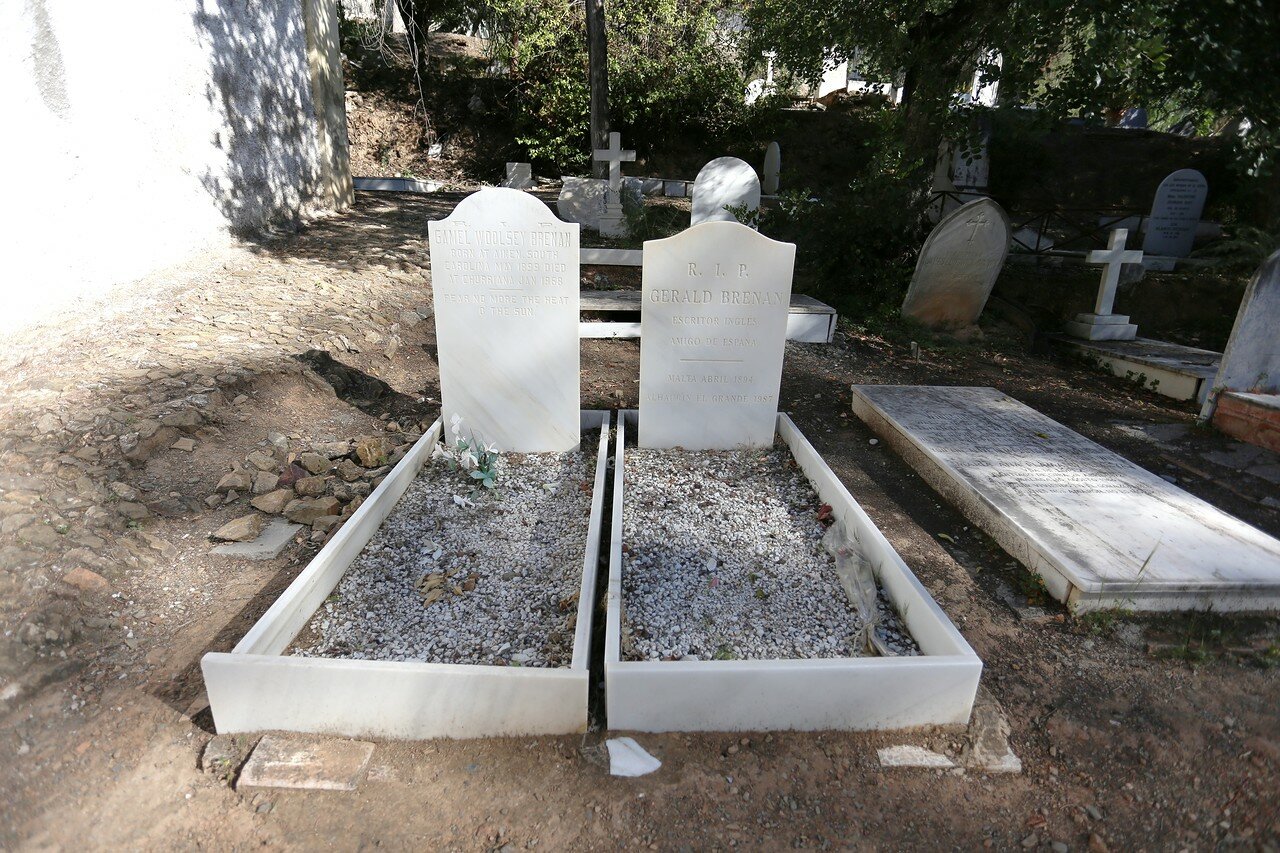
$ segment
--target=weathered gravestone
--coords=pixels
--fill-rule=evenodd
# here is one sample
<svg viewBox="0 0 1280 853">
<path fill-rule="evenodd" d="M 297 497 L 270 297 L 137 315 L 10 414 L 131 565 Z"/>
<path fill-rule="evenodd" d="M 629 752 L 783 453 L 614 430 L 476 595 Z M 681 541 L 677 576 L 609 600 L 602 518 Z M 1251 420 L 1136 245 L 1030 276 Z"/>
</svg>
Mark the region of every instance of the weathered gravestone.
<svg viewBox="0 0 1280 853">
<path fill-rule="evenodd" d="M 1270 396 L 1276 400 L 1270 407 L 1280 405 L 1280 349 L 1280 251 L 1268 258 L 1256 272 L 1246 289 L 1213 386 L 1201 413 L 1202 420 L 1212 418 L 1224 394 L 1233 395 L 1247 394 L 1256 397 Z M 1259 399 L 1251 401 L 1265 406 L 1267 401 Z"/>
<path fill-rule="evenodd" d="M 1280 608 L 1280 542 L 995 389 L 915 386 L 853 386 L 853 410 L 907 460 L 928 483 L 1042 579 L 1049 593 L 1077 611 L 1119 607 L 1142 611 L 1194 609 L 1233 610 L 1274 610 Z"/>
<path fill-rule="evenodd" d="M 1146 227 L 1143 251 L 1150 256 L 1186 257 L 1193 247 L 1196 229 L 1207 197 L 1207 182 L 1201 173 L 1193 169 L 1181 169 L 1170 174 L 1161 183 L 1156 193 Z"/>
<path fill-rule="evenodd" d="M 606 215 L 606 203 L 608 192 L 607 182 L 603 179 L 562 176 L 562 188 L 558 196 L 556 210 L 562 220 L 576 223 L 593 230 L 600 230 L 601 219 Z M 622 195 L 639 204 L 642 197 L 643 180 L 632 177 L 622 177 Z"/>
<path fill-rule="evenodd" d="M 1129 316 L 1113 314 L 1114 303 L 1123 265 L 1142 263 L 1143 252 L 1134 250 L 1125 250 L 1128 229 L 1118 228 L 1111 231 L 1108 248 L 1104 250 L 1092 250 L 1087 257 L 1087 262 L 1104 264 L 1093 313 L 1079 313 L 1075 320 L 1067 324 L 1066 331 L 1072 336 L 1092 340 L 1135 340 L 1138 326 L 1129 323 Z"/>
<path fill-rule="evenodd" d="M 761 188 L 763 193 L 767 195 L 773 195 L 778 192 L 780 180 L 780 148 L 778 142 L 772 140 L 766 150 L 763 167 L 763 178 Z"/>
<path fill-rule="evenodd" d="M 463 418 L 464 433 L 471 430 L 482 443 L 494 442 L 501 451 L 531 452 L 568 451 L 578 446 L 580 434 L 579 351 L 579 225 L 558 221 L 541 201 L 521 191 L 489 187 L 466 197 L 446 219 L 428 222 L 443 418 L 447 424 L 455 414 Z"/>
<path fill-rule="evenodd" d="M 981 314 L 1008 253 L 1010 237 L 1009 221 L 1003 209 L 992 200 L 984 198 L 964 205 L 943 217 L 924 244 L 902 309 L 903 314 L 931 328 L 957 330 L 972 326 Z"/>
<path fill-rule="evenodd" d="M 646 448 L 728 449 L 771 446 L 775 428 L 795 252 L 795 245 L 774 241 L 736 222 L 712 222 L 699 225 L 671 238 L 645 242 L 643 262 L 639 445 Z"/>
<path fill-rule="evenodd" d="M 759 209 L 761 192 L 760 182 L 753 168 L 745 162 L 735 157 L 720 157 L 709 162 L 697 174 L 692 191 L 692 203 L 691 226 L 711 221 L 738 221 L 728 207 L 745 207 L 748 214 L 752 214 Z"/>
</svg>

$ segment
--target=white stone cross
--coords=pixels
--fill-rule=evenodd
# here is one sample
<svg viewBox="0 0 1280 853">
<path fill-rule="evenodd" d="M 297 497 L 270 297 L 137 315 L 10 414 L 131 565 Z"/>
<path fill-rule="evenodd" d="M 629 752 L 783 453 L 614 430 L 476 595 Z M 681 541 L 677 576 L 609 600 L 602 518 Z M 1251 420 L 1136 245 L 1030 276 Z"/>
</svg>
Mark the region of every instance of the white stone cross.
<svg viewBox="0 0 1280 853">
<path fill-rule="evenodd" d="M 596 162 L 609 162 L 609 189 L 615 194 L 620 190 L 621 182 L 621 162 L 633 162 L 636 158 L 636 152 L 632 150 L 621 150 L 620 133 L 612 131 L 609 135 L 609 147 L 605 149 L 595 149 L 593 156 Z"/>
<path fill-rule="evenodd" d="M 1107 250 L 1091 250 L 1087 257 L 1087 263 L 1104 264 L 1095 306 L 1094 315 L 1109 315 L 1113 313 L 1114 302 L 1122 266 L 1129 263 L 1140 263 L 1143 258 L 1143 252 L 1138 250 L 1125 250 L 1128 228 L 1118 228 L 1111 231 Z"/>
</svg>

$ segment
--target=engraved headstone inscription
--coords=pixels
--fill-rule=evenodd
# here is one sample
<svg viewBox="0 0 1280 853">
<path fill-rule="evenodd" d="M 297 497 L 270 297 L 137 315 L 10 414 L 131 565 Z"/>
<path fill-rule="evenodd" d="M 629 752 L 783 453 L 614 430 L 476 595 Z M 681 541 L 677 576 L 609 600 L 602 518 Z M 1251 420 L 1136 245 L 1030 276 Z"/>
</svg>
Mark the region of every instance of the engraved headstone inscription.
<svg viewBox="0 0 1280 853">
<path fill-rule="evenodd" d="M 1148 255 L 1175 257 L 1187 257 L 1193 247 L 1196 229 L 1207 197 L 1207 181 L 1201 173 L 1193 169 L 1181 169 L 1170 174 L 1161 182 L 1155 196 L 1146 229 L 1143 250 Z"/>
<path fill-rule="evenodd" d="M 485 188 L 465 198 L 446 219 L 428 222 L 443 415 L 448 423 L 456 413 L 480 441 L 496 443 L 503 452 L 563 452 L 575 448 L 580 442 L 579 315 L 579 225 L 559 221 L 537 198 L 516 189 Z"/>
<path fill-rule="evenodd" d="M 643 255 L 639 435 L 640 447 L 700 450 L 770 446 L 774 436 L 795 253 L 795 244 L 777 242 L 735 222 L 708 222 L 670 238 L 645 242 Z"/>
<path fill-rule="evenodd" d="M 1008 253 L 1010 238 L 1009 220 L 1001 207 L 990 199 L 984 198 L 963 205 L 945 216 L 925 241 L 907 294 L 901 309 L 903 314 L 935 329 L 961 329 L 974 324 L 981 314 Z"/>
</svg>

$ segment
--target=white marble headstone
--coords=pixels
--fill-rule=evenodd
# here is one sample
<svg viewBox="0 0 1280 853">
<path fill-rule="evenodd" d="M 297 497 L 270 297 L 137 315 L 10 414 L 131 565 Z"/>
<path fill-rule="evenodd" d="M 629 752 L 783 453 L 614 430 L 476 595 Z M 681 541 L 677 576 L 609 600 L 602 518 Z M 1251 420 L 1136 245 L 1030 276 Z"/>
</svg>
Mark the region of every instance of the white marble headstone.
<svg viewBox="0 0 1280 853">
<path fill-rule="evenodd" d="M 984 198 L 960 207 L 943 217 L 922 248 L 910 286 L 902 307 L 902 314 L 935 329 L 960 329 L 975 323 L 981 314 L 1007 256 L 1010 239 L 1009 219 L 1001 207 L 990 199 Z"/>
<path fill-rule="evenodd" d="M 543 203 L 523 191 L 487 187 L 465 198 L 446 219 L 428 223 L 443 416 L 447 424 L 455 413 L 463 418 L 464 435 L 472 430 L 480 441 L 496 443 L 501 451 L 562 452 L 575 448 L 580 442 L 579 317 L 579 225 L 559 221 Z"/>
<path fill-rule="evenodd" d="M 506 178 L 502 181 L 501 186 L 516 189 L 524 189 L 534 185 L 531 163 L 507 162 L 506 167 Z"/>
<path fill-rule="evenodd" d="M 1212 414 L 1219 394 L 1224 391 L 1240 391 L 1253 393 L 1280 394 L 1280 251 L 1269 257 L 1257 271 L 1246 289 L 1211 392 L 1202 412 L 1202 418 L 1209 418 Z"/>
<path fill-rule="evenodd" d="M 1156 193 L 1148 221 L 1142 249 L 1148 255 L 1176 257 L 1186 257 L 1193 248 L 1196 230 L 1207 196 L 1207 182 L 1201 173 L 1193 169 L 1181 169 L 1170 174 L 1161 183 Z"/>
<path fill-rule="evenodd" d="M 733 213 L 727 211 L 726 206 L 745 206 L 748 211 L 759 210 L 761 190 L 760 182 L 753 168 L 747 163 L 735 157 L 726 157 L 715 159 L 706 164 L 697 174 L 692 191 L 692 203 L 691 226 L 711 221 L 737 221 Z"/>
<path fill-rule="evenodd" d="M 711 222 L 697 225 L 676 236 L 644 243 L 642 300 L 639 441 L 641 447 L 703 450 L 769 446 L 773 442 L 796 246 L 772 240 L 737 222 Z"/>
<path fill-rule="evenodd" d="M 763 193 L 767 195 L 773 195 L 778 192 L 780 179 L 780 147 L 777 141 L 771 141 L 766 151 L 763 167 L 763 178 L 761 188 Z"/>
</svg>

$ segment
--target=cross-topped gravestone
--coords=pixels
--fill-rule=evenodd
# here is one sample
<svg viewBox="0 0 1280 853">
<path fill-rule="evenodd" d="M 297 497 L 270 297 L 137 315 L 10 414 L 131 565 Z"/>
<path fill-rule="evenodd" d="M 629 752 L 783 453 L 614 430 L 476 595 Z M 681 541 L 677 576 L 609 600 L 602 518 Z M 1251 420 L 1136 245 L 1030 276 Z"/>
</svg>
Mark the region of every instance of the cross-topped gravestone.
<svg viewBox="0 0 1280 853">
<path fill-rule="evenodd" d="M 1129 323 L 1129 316 L 1113 314 L 1114 302 L 1123 264 L 1141 264 L 1143 257 L 1143 251 L 1124 249 L 1129 230 L 1118 228 L 1111 231 L 1107 250 L 1091 250 L 1087 256 L 1087 262 L 1103 265 L 1094 312 L 1078 314 L 1075 320 L 1067 324 L 1067 333 L 1073 336 L 1090 340 L 1133 340 L 1136 336 L 1137 326 Z"/>
<path fill-rule="evenodd" d="M 1003 209 L 991 199 L 983 198 L 959 207 L 942 218 L 922 248 L 912 280 L 901 310 L 904 315 L 934 329 L 963 330 L 977 322 L 1006 258 L 1010 239 L 1009 221 Z"/>
<path fill-rule="evenodd" d="M 695 226 L 671 238 L 645 242 L 643 254 L 639 437 L 640 447 L 700 450 L 769 446 L 774 435 L 796 246 L 772 240 L 737 222 L 710 222 Z"/>
<path fill-rule="evenodd" d="M 621 196 L 621 187 L 622 181 L 621 162 L 634 162 L 637 153 L 633 150 L 622 150 L 619 132 L 610 132 L 608 148 L 594 150 L 594 161 L 607 163 L 609 170 L 604 212 L 600 220 L 599 227 L 600 233 L 609 236 L 625 236 L 626 230 L 623 221 L 623 208 Z"/>
<path fill-rule="evenodd" d="M 522 191 L 487 187 L 465 198 L 446 219 L 428 222 L 443 417 L 448 421 L 456 414 L 462 417 L 464 435 L 470 430 L 480 441 L 496 443 L 503 452 L 564 452 L 580 443 L 579 316 L 579 225 L 559 221 L 542 202 Z"/>
</svg>

